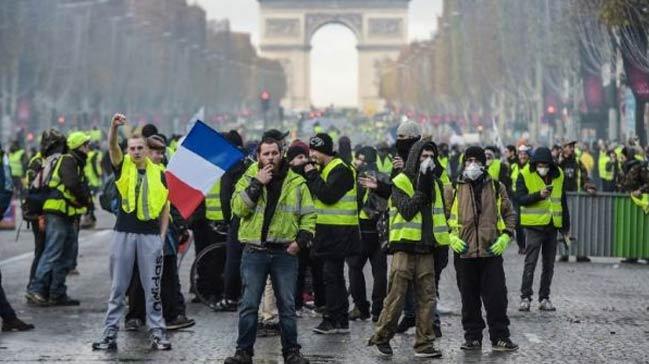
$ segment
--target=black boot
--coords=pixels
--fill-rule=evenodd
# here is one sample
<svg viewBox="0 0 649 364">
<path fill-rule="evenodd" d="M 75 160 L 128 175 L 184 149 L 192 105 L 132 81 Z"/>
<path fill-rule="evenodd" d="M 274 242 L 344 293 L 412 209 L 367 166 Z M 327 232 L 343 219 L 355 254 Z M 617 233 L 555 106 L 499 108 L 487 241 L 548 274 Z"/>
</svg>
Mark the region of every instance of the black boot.
<svg viewBox="0 0 649 364">
<path fill-rule="evenodd" d="M 26 331 L 34 329 L 34 325 L 26 323 L 16 317 L 10 319 L 4 320 L 2 324 L 2 331 L 7 332 Z"/>
</svg>

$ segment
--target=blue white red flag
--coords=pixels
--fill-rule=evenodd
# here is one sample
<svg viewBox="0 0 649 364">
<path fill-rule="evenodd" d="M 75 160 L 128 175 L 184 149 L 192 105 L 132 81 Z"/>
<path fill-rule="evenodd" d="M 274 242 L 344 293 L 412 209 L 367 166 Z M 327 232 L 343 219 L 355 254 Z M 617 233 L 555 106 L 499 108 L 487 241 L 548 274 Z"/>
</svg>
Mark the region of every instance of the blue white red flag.
<svg viewBox="0 0 649 364">
<path fill-rule="evenodd" d="M 231 167 L 244 158 L 244 154 L 238 149 L 227 141 L 221 134 L 204 123 L 198 120 L 188 133 L 169 162 L 165 174 L 167 184 L 169 191 L 169 200 L 179 211 L 184 218 L 188 218 L 192 214 L 212 188 Z"/>
</svg>

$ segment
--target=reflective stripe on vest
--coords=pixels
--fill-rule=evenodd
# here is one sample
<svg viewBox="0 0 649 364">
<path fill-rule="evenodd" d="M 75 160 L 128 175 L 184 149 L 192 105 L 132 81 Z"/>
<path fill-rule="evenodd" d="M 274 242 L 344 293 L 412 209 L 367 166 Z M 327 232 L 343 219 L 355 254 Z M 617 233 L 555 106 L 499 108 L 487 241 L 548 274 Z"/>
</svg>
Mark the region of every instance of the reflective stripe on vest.
<svg viewBox="0 0 649 364">
<path fill-rule="evenodd" d="M 649 194 L 644 193 L 646 194 L 642 194 L 640 198 L 636 197 L 632 195 L 631 196 L 632 201 L 641 208 L 642 208 L 645 213 L 649 213 Z"/>
<path fill-rule="evenodd" d="M 153 220 L 157 219 L 167 203 L 168 189 L 163 185 L 161 175 L 163 172 L 161 168 L 155 165 L 147 158 L 145 173 L 140 177 L 136 165 L 127 154 L 123 160 L 119 179 L 115 183 L 118 191 L 122 200 L 121 208 L 124 212 L 129 213 L 136 211 L 136 216 L 138 220 L 143 221 Z M 141 178 L 139 189 L 136 193 L 138 179 Z"/>
<path fill-rule="evenodd" d="M 46 212 L 53 212 L 62 214 L 68 216 L 74 216 L 86 214 L 86 207 L 76 207 L 73 205 L 78 205 L 77 200 L 61 181 L 60 170 L 61 165 L 64 158 L 75 158 L 68 154 L 60 157 L 57 162 L 53 171 L 48 185 L 52 190 L 48 199 L 44 202 L 43 209 Z M 78 173 L 81 174 L 81 172 L 78 168 Z"/>
<path fill-rule="evenodd" d="M 408 221 L 404 219 L 395 206 L 390 202 L 390 225 L 389 241 L 392 243 L 400 243 L 409 242 L 416 243 L 422 241 L 422 227 L 423 217 L 420 211 L 415 215 L 412 220 Z M 438 245 L 450 245 L 449 231 L 444 210 L 443 197 L 437 181 L 433 181 L 436 199 L 432 208 L 433 234 Z M 414 196 L 415 190 L 410 180 L 405 174 L 401 173 L 393 179 L 393 184 L 410 197 Z"/>
<path fill-rule="evenodd" d="M 205 215 L 206 219 L 214 221 L 222 221 L 224 218 L 221 203 L 220 195 L 221 185 L 220 179 L 212 188 L 209 192 L 205 199 L 205 205 L 206 211 Z"/>
<path fill-rule="evenodd" d="M 348 226 L 358 225 L 358 208 L 356 184 L 355 182 L 352 189 L 348 191 L 342 198 L 332 205 L 323 204 L 320 200 L 315 200 L 315 206 L 317 214 L 317 224 Z M 354 171 L 349 167 L 339 158 L 334 158 L 330 163 L 326 165 L 322 171 L 321 176 L 326 183 L 329 175 L 329 173 L 336 167 L 341 165 L 348 169 L 354 175 Z"/>
<path fill-rule="evenodd" d="M 24 167 L 23 169 L 22 159 L 25 151 L 22 149 L 16 151 L 9 154 L 9 160 L 11 171 L 12 177 L 22 177 L 24 173 Z"/>
<path fill-rule="evenodd" d="M 563 191 L 563 186 L 564 176 L 563 171 L 559 168 L 560 175 L 552 180 L 552 184 L 553 188 L 549 199 L 545 199 L 528 206 L 521 206 L 521 226 L 546 226 L 551 223 L 557 228 L 561 228 L 563 225 L 562 217 L 563 211 L 562 209 L 561 198 Z M 529 169 L 525 169 L 521 173 L 529 194 L 539 192 L 545 188 L 545 183 L 536 171 L 532 173 Z"/>
</svg>

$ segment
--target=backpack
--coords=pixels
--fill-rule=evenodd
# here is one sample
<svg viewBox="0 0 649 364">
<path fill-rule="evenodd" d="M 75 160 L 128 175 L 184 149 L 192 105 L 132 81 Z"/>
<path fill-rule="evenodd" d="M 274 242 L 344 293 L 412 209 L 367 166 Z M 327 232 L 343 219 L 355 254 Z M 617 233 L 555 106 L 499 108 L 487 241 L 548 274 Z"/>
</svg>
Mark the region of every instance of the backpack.
<svg viewBox="0 0 649 364">
<path fill-rule="evenodd" d="M 42 160 L 42 162 L 39 167 L 35 170 L 35 176 L 28 188 L 21 202 L 22 215 L 24 220 L 30 221 L 34 221 L 38 219 L 38 216 L 43 214 L 43 206 L 45 202 L 49 197 L 52 189 L 49 185 L 54 170 L 59 160 L 63 155 L 60 153 L 55 153 Z"/>
<path fill-rule="evenodd" d="M 100 205 L 104 210 L 109 212 L 113 214 L 117 214 L 119 206 L 119 197 L 115 182 L 115 176 L 113 173 L 106 181 L 103 186 L 99 199 Z"/>
</svg>

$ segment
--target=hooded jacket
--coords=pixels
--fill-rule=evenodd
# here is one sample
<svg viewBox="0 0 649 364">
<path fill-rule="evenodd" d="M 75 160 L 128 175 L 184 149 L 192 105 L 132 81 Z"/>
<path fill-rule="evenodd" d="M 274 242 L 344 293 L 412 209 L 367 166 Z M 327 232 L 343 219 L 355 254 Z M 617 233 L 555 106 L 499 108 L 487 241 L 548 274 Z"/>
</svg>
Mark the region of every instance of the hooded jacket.
<svg viewBox="0 0 649 364">
<path fill-rule="evenodd" d="M 422 213 L 422 241 L 418 242 L 390 242 L 390 248 L 391 252 L 402 251 L 414 254 L 427 254 L 432 253 L 437 243 L 433 234 L 432 206 L 436 198 L 443 198 L 443 196 L 437 196 L 435 193 L 434 184 L 426 187 L 431 188 L 430 199 L 427 193 L 420 190 L 418 184 L 420 161 L 420 156 L 425 147 L 431 147 L 436 152 L 437 150 L 435 144 L 429 139 L 422 139 L 414 144 L 411 149 L 403 171 L 413 185 L 415 192 L 413 196 L 409 197 L 404 191 L 393 185 L 391 197 L 391 204 L 405 220 L 409 221 L 413 219 L 417 213 Z M 440 191 L 443 191 L 439 176 L 433 173 L 432 183 L 437 183 Z"/>
<path fill-rule="evenodd" d="M 530 161 L 529 172 L 536 172 L 536 167 L 538 163 L 545 163 L 549 165 L 550 169 L 547 176 L 542 179 L 549 185 L 553 179 L 558 178 L 560 174 L 559 167 L 556 165 L 548 148 L 542 147 L 536 150 Z M 515 201 L 521 206 L 528 206 L 543 200 L 539 192 L 535 192 L 530 194 L 525 184 L 522 174 L 519 174 L 516 182 Z M 563 191 L 561 198 L 562 210 L 562 226 L 561 231 L 566 232 L 570 231 L 570 218 L 566 195 L 567 178 L 564 178 Z M 533 229 L 541 229 L 544 227 L 525 227 Z M 551 222 L 548 226 L 552 226 Z"/>
<path fill-rule="evenodd" d="M 634 159 L 625 162 L 623 166 L 623 177 L 621 180 L 621 187 L 624 192 L 632 192 L 639 189 L 643 193 L 649 193 L 649 170 L 647 167 L 647 162 Z"/>
<path fill-rule="evenodd" d="M 447 186 L 444 191 L 444 198 L 446 202 L 446 214 L 450 217 L 452 205 L 456 196 L 458 200 L 458 220 L 462 227 L 458 235 L 468 246 L 467 252 L 460 257 L 465 258 L 476 258 L 493 256 L 489 248 L 501 234 L 497 228 L 498 217 L 497 202 L 498 196 L 501 200 L 499 213 L 505 223 L 505 233 L 513 237 L 517 220 L 517 216 L 509 199 L 505 184 L 492 180 L 486 170 L 481 177 L 475 181 L 465 180 L 461 174 L 457 180 L 455 189 L 451 186 Z"/>
</svg>

